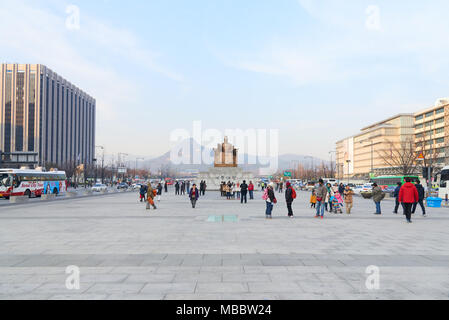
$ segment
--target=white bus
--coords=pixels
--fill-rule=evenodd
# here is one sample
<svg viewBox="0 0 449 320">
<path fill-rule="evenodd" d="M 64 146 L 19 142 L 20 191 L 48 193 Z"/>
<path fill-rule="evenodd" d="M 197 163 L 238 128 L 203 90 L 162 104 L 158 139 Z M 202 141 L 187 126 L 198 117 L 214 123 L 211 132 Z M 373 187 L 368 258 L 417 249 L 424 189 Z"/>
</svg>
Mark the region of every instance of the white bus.
<svg viewBox="0 0 449 320">
<path fill-rule="evenodd" d="M 39 197 L 43 194 L 62 194 L 66 192 L 68 187 L 66 179 L 66 173 L 63 171 L 59 171 L 45 172 L 34 170 L 1 169 L 0 169 L 0 198 L 9 199 L 10 196 L 18 196 Z"/>
<path fill-rule="evenodd" d="M 439 190 L 438 194 L 439 198 L 443 199 L 444 200 L 446 199 L 446 195 L 449 199 L 449 166 L 445 166 L 438 175 Z"/>
</svg>

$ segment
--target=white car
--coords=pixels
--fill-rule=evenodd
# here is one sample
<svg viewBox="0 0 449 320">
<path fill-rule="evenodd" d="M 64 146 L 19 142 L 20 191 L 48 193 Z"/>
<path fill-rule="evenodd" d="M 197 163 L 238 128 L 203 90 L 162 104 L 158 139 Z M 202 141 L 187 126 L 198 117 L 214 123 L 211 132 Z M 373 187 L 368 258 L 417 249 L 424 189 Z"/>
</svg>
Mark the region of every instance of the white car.
<svg viewBox="0 0 449 320">
<path fill-rule="evenodd" d="M 103 184 L 96 184 L 92 187 L 92 191 L 95 192 L 107 191 L 107 186 Z"/>
</svg>

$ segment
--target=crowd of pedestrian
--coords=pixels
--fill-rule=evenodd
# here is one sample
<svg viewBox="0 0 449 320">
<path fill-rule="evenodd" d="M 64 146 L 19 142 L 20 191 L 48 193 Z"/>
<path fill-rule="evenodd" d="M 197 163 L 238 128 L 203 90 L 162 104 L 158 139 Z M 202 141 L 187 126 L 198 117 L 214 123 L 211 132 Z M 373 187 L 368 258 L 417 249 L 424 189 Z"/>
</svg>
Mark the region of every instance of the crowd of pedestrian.
<svg viewBox="0 0 449 320">
<path fill-rule="evenodd" d="M 320 179 L 317 186 L 313 189 L 310 199 L 310 208 L 316 211 L 314 217 L 324 219 L 325 212 L 337 214 L 343 214 L 344 209 L 349 216 L 352 212 L 353 206 L 354 192 L 349 185 L 324 183 L 323 179 Z M 412 223 L 411 218 L 416 211 L 419 204 L 424 217 L 426 214 L 426 209 L 424 203 L 425 195 L 425 191 L 419 180 L 414 185 L 411 181 L 411 178 L 405 178 L 405 184 L 399 183 L 394 191 L 395 204 L 393 213 L 397 214 L 400 206 L 402 206 L 404 214 L 408 223 Z M 285 200 L 287 208 L 287 214 L 289 218 L 294 218 L 293 203 L 297 197 L 295 189 L 290 182 L 285 182 L 285 192 L 284 191 L 284 182 L 266 184 L 262 181 L 260 186 L 263 193 L 262 198 L 265 202 L 265 213 L 266 219 L 272 219 L 274 205 L 278 203 L 276 196 L 276 192 L 285 194 Z M 241 182 L 223 181 L 220 185 L 220 194 L 228 200 L 240 200 L 241 204 L 248 204 L 248 195 L 250 200 L 254 200 L 255 184 L 250 180 L 248 184 L 245 180 Z M 198 188 L 195 183 L 190 187 L 191 181 L 186 181 L 176 181 L 174 187 L 176 195 L 187 195 L 190 200 L 193 209 L 195 208 L 200 196 L 204 196 L 206 191 L 207 186 L 206 181 L 201 181 Z M 150 183 L 141 185 L 139 192 L 140 202 L 147 202 L 147 209 L 156 209 L 155 200 L 160 203 L 163 191 L 168 192 L 167 182 L 160 182 L 154 189 Z M 381 204 L 385 197 L 385 192 L 375 183 L 372 184 L 372 199 L 375 205 L 376 210 L 375 215 L 382 215 L 382 209 Z"/>
</svg>

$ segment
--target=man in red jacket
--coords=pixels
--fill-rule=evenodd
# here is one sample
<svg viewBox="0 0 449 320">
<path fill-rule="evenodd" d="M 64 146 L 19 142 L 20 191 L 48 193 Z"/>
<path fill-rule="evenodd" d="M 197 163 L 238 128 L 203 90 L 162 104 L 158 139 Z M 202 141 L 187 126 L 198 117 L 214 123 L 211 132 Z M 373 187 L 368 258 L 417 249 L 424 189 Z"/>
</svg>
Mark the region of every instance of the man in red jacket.
<svg viewBox="0 0 449 320">
<path fill-rule="evenodd" d="M 413 204 L 419 201 L 419 197 L 418 192 L 414 184 L 411 183 L 411 178 L 407 177 L 408 178 L 405 178 L 406 183 L 401 187 L 399 194 L 399 202 L 403 204 L 404 212 L 405 215 L 408 223 L 412 223 L 411 218 L 412 212 L 411 214 Z"/>
</svg>

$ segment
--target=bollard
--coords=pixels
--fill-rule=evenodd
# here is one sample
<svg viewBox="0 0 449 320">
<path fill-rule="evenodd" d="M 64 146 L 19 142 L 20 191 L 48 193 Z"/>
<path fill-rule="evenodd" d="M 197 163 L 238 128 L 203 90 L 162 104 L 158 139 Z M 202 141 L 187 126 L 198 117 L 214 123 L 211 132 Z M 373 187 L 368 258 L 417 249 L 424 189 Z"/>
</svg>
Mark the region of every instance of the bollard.
<svg viewBox="0 0 449 320">
<path fill-rule="evenodd" d="M 10 196 L 9 202 L 12 203 L 17 204 L 21 203 L 25 203 L 29 201 L 29 197 L 27 196 Z"/>
</svg>

